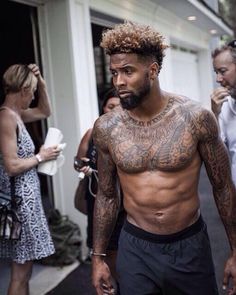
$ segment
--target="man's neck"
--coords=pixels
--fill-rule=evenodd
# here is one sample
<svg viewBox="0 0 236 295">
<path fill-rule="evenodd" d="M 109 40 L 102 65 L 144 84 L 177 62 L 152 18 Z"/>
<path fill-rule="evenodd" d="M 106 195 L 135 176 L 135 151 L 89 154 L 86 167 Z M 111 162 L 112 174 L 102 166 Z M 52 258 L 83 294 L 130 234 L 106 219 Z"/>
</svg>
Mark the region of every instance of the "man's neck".
<svg viewBox="0 0 236 295">
<path fill-rule="evenodd" d="M 155 93 L 150 93 L 149 97 L 143 101 L 143 103 L 135 109 L 128 111 L 131 117 L 138 120 L 143 121 L 149 121 L 156 117 L 159 113 L 161 113 L 168 103 L 169 99 L 169 95 L 165 92 L 160 89 L 158 90 L 160 91 L 155 91 Z"/>
</svg>

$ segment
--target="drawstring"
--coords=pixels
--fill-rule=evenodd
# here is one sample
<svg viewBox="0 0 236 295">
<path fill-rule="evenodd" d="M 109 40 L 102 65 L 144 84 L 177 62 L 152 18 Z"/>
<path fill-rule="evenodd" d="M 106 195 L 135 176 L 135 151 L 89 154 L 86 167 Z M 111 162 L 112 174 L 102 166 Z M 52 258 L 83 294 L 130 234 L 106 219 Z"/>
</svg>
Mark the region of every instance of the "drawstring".
<svg viewBox="0 0 236 295">
<path fill-rule="evenodd" d="M 96 193 L 93 193 L 92 188 L 92 176 L 93 174 L 95 179 L 98 183 L 98 171 L 94 169 L 93 170 L 90 166 L 89 171 L 89 175 L 85 175 L 84 172 L 79 172 L 78 176 L 79 180 L 79 182 L 83 179 L 85 178 L 83 177 L 88 177 L 89 181 L 89 187 L 88 185 L 89 191 L 89 192 L 94 198 L 96 197 Z"/>
</svg>

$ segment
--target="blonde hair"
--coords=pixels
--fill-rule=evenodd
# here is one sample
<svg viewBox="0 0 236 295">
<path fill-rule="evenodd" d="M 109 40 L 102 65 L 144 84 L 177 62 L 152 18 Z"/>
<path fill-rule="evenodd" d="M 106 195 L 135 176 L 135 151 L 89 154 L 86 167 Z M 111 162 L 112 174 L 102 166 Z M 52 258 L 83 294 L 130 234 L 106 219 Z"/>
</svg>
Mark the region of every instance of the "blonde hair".
<svg viewBox="0 0 236 295">
<path fill-rule="evenodd" d="M 33 89 L 37 84 L 37 79 L 34 74 L 27 65 L 19 64 L 15 64 L 11 66 L 5 71 L 5 72 L 3 76 L 3 86 L 5 94 L 18 92 L 23 88 L 29 88 Z"/>
<path fill-rule="evenodd" d="M 159 71 L 161 68 L 164 55 L 165 57 L 164 50 L 169 46 L 163 43 L 164 39 L 162 35 L 158 32 L 149 26 L 135 23 L 127 21 L 125 23 L 116 25 L 113 29 L 109 29 L 103 32 L 102 39 L 100 46 L 105 49 L 105 53 L 109 55 L 117 54 L 122 53 L 135 53 L 144 58 L 151 58 L 152 60 L 157 62 L 159 66 Z"/>
</svg>

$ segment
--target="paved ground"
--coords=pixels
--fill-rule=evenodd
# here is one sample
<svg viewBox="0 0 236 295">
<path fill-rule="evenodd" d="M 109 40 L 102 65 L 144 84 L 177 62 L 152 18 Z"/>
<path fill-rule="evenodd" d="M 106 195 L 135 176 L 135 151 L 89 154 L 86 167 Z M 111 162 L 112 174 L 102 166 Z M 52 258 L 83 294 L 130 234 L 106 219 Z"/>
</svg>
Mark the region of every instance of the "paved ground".
<svg viewBox="0 0 236 295">
<path fill-rule="evenodd" d="M 201 201 L 201 209 L 203 217 L 207 223 L 209 235 L 211 240 L 213 255 L 216 271 L 217 280 L 219 288 L 219 294 L 221 295 L 226 294 L 221 291 L 221 283 L 223 270 L 225 261 L 229 253 L 229 248 L 225 232 L 217 211 L 213 198 L 210 185 L 206 174 L 205 169 L 202 169 L 199 190 Z M 82 264 L 74 271 L 56 288 L 52 291 L 46 295 L 93 295 L 95 294 L 92 286 L 90 277 L 91 273 L 91 266 L 89 265 Z"/>
</svg>

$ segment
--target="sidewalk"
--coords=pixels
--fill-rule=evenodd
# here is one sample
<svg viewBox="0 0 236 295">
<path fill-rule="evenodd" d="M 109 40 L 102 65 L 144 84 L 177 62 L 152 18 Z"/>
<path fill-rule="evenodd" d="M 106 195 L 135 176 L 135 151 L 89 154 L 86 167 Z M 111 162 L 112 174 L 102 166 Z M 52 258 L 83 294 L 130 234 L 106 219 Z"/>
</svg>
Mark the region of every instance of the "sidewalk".
<svg viewBox="0 0 236 295">
<path fill-rule="evenodd" d="M 47 266 L 37 263 L 34 264 L 33 270 L 32 277 L 30 281 L 30 295 L 44 295 L 48 292 L 53 289 L 62 281 L 73 271 L 78 268 L 79 262 L 77 261 L 72 264 L 67 266 L 61 267 L 57 267 Z M 10 270 L 11 260 L 1 260 L 0 265 L 0 295 L 7 295 L 7 289 L 9 284 L 10 276 Z"/>
<path fill-rule="evenodd" d="M 96 295 L 96 292 L 95 292 L 91 282 L 91 265 L 87 264 L 82 264 L 75 270 L 64 280 L 54 289 L 46 294 L 47 295 Z"/>
</svg>

